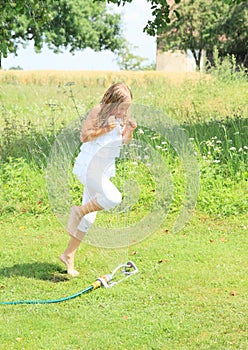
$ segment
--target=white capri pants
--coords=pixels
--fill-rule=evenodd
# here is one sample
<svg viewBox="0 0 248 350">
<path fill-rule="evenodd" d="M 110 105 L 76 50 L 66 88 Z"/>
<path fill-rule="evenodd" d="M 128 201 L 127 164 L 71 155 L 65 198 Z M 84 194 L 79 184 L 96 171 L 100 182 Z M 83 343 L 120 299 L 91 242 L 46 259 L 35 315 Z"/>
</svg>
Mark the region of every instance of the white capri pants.
<svg viewBox="0 0 248 350">
<path fill-rule="evenodd" d="M 78 176 L 79 181 L 84 184 L 84 192 L 82 198 L 82 205 L 83 205 L 89 202 L 94 198 L 100 206 L 106 210 L 110 210 L 120 204 L 122 200 L 122 195 L 116 187 L 110 180 L 110 178 L 113 174 L 113 167 L 115 167 L 115 158 L 110 159 L 106 159 L 105 157 L 94 156 L 87 170 L 86 176 L 82 177 Z M 86 233 L 95 221 L 97 212 L 92 212 L 85 215 L 82 219 L 78 227 L 78 230 L 84 233 Z"/>
</svg>

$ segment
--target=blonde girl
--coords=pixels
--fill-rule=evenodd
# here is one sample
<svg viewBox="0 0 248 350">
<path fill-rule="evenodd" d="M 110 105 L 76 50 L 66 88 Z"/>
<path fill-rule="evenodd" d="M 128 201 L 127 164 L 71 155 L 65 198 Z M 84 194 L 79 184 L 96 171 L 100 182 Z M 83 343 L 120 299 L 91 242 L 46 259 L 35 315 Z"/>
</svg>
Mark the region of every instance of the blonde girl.
<svg viewBox="0 0 248 350">
<path fill-rule="evenodd" d="M 97 212 L 104 209 L 109 210 L 115 207 L 121 202 L 122 198 L 121 194 L 114 184 L 109 179 L 115 175 L 115 159 L 119 156 L 121 147 L 123 143 L 129 143 L 132 139 L 133 135 L 133 131 L 137 126 L 136 122 L 129 117 L 129 110 L 132 100 L 132 94 L 128 86 L 122 83 L 115 83 L 105 93 L 100 103 L 92 109 L 83 125 L 80 137 L 82 144 L 79 154 L 76 159 L 73 172 L 84 186 L 84 190 L 81 206 L 75 206 L 71 207 L 68 229 L 70 237 L 69 242 L 65 250 L 60 256 L 60 260 L 66 265 L 68 274 L 76 277 L 79 273 L 74 268 L 74 256 L 84 236 L 96 219 Z"/>
</svg>

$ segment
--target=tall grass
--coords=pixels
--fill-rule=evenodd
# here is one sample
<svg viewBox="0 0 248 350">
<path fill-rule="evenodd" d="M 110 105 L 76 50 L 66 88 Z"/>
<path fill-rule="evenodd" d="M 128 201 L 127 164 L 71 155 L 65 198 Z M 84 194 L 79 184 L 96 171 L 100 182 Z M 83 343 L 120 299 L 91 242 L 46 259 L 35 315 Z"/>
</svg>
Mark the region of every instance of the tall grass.
<svg viewBox="0 0 248 350">
<path fill-rule="evenodd" d="M 24 209 L 28 207 L 23 201 L 22 196 L 18 196 L 18 192 L 11 191 L 11 187 L 18 173 L 10 171 L 11 167 L 27 172 L 27 166 L 45 168 L 47 159 L 54 140 L 62 129 L 84 114 L 97 103 L 108 85 L 112 82 L 122 80 L 130 85 L 134 94 L 134 103 L 148 106 L 161 110 L 179 123 L 193 143 L 198 159 L 202 176 L 202 189 L 199 196 L 198 205 L 199 209 L 217 215 L 231 215 L 245 212 L 247 208 L 246 192 L 247 188 L 247 179 L 248 127 L 246 95 L 247 91 L 247 82 L 245 76 L 233 80 L 234 74 L 231 69 L 229 80 L 219 78 L 221 69 L 217 65 L 218 75 L 214 76 L 195 74 L 187 74 L 183 75 L 152 72 L 82 72 L 78 73 L 70 72 L 0 72 L 0 79 L 2 83 L 0 92 L 1 110 L 1 139 L 0 143 L 1 151 L 1 173 L 7 197 L 1 201 L 2 212 L 8 212 L 10 207 L 15 208 L 14 204 L 10 206 L 11 201 L 23 203 Z M 162 154 L 173 167 L 175 155 L 173 148 L 158 141 L 153 142 L 153 147 L 160 147 Z M 184 191 L 179 192 L 178 197 L 174 203 L 179 203 Z M 44 209 L 48 207 L 47 200 L 43 201 Z M 153 138 L 148 133 L 146 141 Z M 238 196 L 232 195 L 235 190 Z M 34 203 L 33 207 L 40 211 Z M 223 207 L 222 202 L 227 202 Z M 16 210 L 20 207 L 18 203 Z M 10 176 L 5 176 L 10 172 Z"/>
</svg>

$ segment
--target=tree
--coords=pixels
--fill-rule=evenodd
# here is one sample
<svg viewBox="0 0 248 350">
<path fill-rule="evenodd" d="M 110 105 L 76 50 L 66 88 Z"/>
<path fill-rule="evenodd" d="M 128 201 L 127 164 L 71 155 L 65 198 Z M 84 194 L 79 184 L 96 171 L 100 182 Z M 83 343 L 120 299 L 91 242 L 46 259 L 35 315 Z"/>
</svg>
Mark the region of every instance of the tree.
<svg viewBox="0 0 248 350">
<path fill-rule="evenodd" d="M 108 12 L 105 3 L 95 2 L 88 0 L 32 0 L 28 1 L 18 0 L 0 0 L 0 69 L 1 67 L 1 57 L 7 57 L 9 53 L 17 54 L 19 45 L 26 46 L 29 41 L 33 40 L 36 52 L 40 52 L 45 43 L 55 52 L 59 52 L 68 47 L 73 54 L 77 50 L 84 49 L 88 47 L 96 51 L 108 49 L 113 51 L 121 47 L 122 41 L 120 26 L 120 15 L 114 14 Z"/>
<path fill-rule="evenodd" d="M 181 50 L 186 52 L 187 49 L 191 50 L 195 60 L 197 68 L 199 69 L 203 50 L 205 50 L 210 61 L 215 46 L 222 55 L 232 54 L 238 55 L 242 58 L 247 52 L 248 33 L 247 20 L 248 20 L 247 5 L 243 2 L 237 5 L 231 5 L 213 0 L 184 0 L 176 7 L 180 14 L 179 18 L 172 13 L 171 18 L 171 22 L 166 28 L 161 36 L 157 36 L 158 48 L 163 51 L 174 50 Z"/>
<path fill-rule="evenodd" d="M 230 6 L 219 1 L 211 0 L 185 0 L 176 8 L 180 14 L 179 18 L 172 13 L 171 18 L 171 23 L 168 24 L 162 35 L 157 37 L 158 49 L 163 51 L 174 50 L 181 50 L 186 52 L 189 48 L 194 56 L 197 68 L 200 69 L 200 64 L 203 50 L 212 52 L 214 46 L 221 42 L 221 37 L 218 28 L 223 25 L 224 21 L 230 10 Z"/>
<path fill-rule="evenodd" d="M 238 64 L 242 64 L 248 68 L 248 9 L 247 2 L 242 2 L 239 4 L 231 8 L 226 17 L 223 24 L 220 26 L 219 31 L 222 36 L 222 45 L 218 47 L 219 53 L 223 56 L 228 54 L 231 55 L 231 54 L 235 55 Z"/>
<path fill-rule="evenodd" d="M 131 52 L 137 48 L 137 47 L 125 41 L 123 44 L 122 48 L 120 49 L 116 52 L 116 56 L 117 56 L 115 60 L 121 70 L 141 70 L 143 69 L 142 64 L 144 61 L 147 61 L 147 59 L 137 55 L 136 55 Z"/>
<path fill-rule="evenodd" d="M 149 35 L 154 36 L 161 34 L 165 30 L 167 26 L 171 21 L 170 16 L 171 12 L 174 11 L 175 15 L 179 17 L 181 12 L 174 8 L 173 11 L 172 9 L 173 5 L 182 2 L 179 0 L 147 0 L 147 2 L 151 4 L 151 12 L 153 19 L 148 21 L 144 29 Z M 226 4 L 235 5 L 243 2 L 243 0 L 216 0 L 216 2 L 223 6 Z M 108 3 L 113 3 L 119 6 L 123 6 L 127 3 L 130 3 L 134 0 L 107 0 Z M 98 2 L 100 1 L 105 2 L 105 0 L 94 0 Z"/>
<path fill-rule="evenodd" d="M 153 20 L 149 20 L 146 25 L 144 29 L 144 31 L 148 34 L 152 36 L 154 36 L 160 33 L 167 25 L 170 21 L 169 14 L 170 14 L 171 4 L 170 6 L 171 1 L 169 0 L 168 1 L 164 0 L 148 0 L 146 1 L 151 3 L 151 12 L 152 16 L 154 16 Z M 108 3 L 112 3 L 117 5 L 119 6 L 123 6 L 127 3 L 130 3 L 134 0 L 107 0 Z M 174 0 L 176 4 L 177 3 L 180 3 L 180 0 Z M 105 2 L 105 0 L 94 0 L 97 1 Z"/>
<path fill-rule="evenodd" d="M 199 68 L 203 50 L 206 50 L 208 56 L 211 57 L 215 45 L 221 54 L 233 54 L 237 57 L 239 62 L 245 63 L 247 60 L 247 32 L 248 15 L 247 12 L 247 1 L 239 0 L 156 0 L 147 0 L 151 5 L 151 14 L 154 16 L 152 21 L 150 19 L 144 29 L 149 35 L 157 36 L 158 40 L 158 49 L 167 50 L 171 49 L 174 50 L 178 49 L 186 51 L 188 48 L 192 51 L 197 67 Z M 130 0 L 108 0 L 108 2 L 114 3 L 118 6 L 133 2 Z"/>
</svg>

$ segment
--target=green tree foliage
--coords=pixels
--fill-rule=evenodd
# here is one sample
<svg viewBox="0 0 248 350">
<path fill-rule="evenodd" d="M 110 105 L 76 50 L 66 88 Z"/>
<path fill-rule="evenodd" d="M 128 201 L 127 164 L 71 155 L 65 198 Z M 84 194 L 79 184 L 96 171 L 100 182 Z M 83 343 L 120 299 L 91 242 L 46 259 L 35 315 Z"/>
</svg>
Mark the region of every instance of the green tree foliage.
<svg viewBox="0 0 248 350">
<path fill-rule="evenodd" d="M 45 42 L 54 52 L 58 52 L 68 47 L 72 53 L 78 50 L 84 49 L 88 47 L 96 51 L 107 49 L 113 51 L 121 47 L 122 41 L 120 29 L 120 15 L 109 13 L 106 8 L 106 4 L 89 0 L 31 0 L 27 1 L 19 0 L 0 0 L 0 64 L 1 62 L 1 57 L 6 57 L 10 53 L 16 54 L 20 44 L 24 46 L 31 40 L 33 40 L 36 52 L 40 52 Z"/>
<path fill-rule="evenodd" d="M 122 48 L 117 51 L 115 60 L 121 70 L 133 70 L 137 71 L 138 70 L 143 70 L 143 66 L 142 65 L 147 59 L 133 53 L 137 46 L 135 46 L 125 41 Z"/>
<path fill-rule="evenodd" d="M 210 0 L 185 0 L 178 5 L 177 10 L 180 14 L 180 16 L 175 16 L 172 12 L 171 19 L 171 23 L 168 24 L 162 35 L 158 37 L 158 49 L 163 51 L 174 50 L 181 50 L 186 52 L 188 48 L 192 53 L 195 59 L 196 65 L 199 70 L 203 50 L 209 51 L 211 52 L 220 39 L 219 31 L 217 29 L 224 23 L 224 19 L 228 14 L 230 7 L 228 4 L 224 4 L 220 1 Z"/>
<path fill-rule="evenodd" d="M 169 15 L 171 6 L 169 5 L 170 1 L 162 0 L 147 0 L 147 2 L 150 2 L 151 6 L 151 14 L 153 17 L 153 19 L 148 21 L 144 29 L 145 32 L 150 35 L 153 36 L 160 33 L 167 25 L 170 21 Z M 130 3 L 134 0 L 107 0 L 108 3 L 112 3 L 117 5 L 119 6 L 123 6 L 127 3 Z M 177 3 L 181 2 L 179 1 L 181 0 L 173 0 Z M 105 2 L 105 0 L 94 0 L 96 1 L 100 1 Z"/>
<path fill-rule="evenodd" d="M 172 10 L 177 17 L 180 17 L 180 12 L 172 6 L 179 4 L 182 0 L 146 0 L 151 6 L 151 15 L 154 17 L 148 21 L 144 29 L 145 32 L 150 35 L 153 36 L 161 34 L 166 28 L 171 21 L 170 15 Z M 243 0 L 216 0 L 215 2 L 223 6 L 226 4 L 234 5 L 243 2 Z M 134 0 L 107 0 L 108 3 L 112 3 L 123 7 L 126 3 L 130 3 Z M 94 0 L 98 2 L 100 1 L 105 2 L 106 0 Z"/>
<path fill-rule="evenodd" d="M 219 42 L 218 48 L 219 52 L 222 56 L 228 54 L 232 54 L 236 57 L 238 64 L 242 63 L 244 66 L 248 67 L 248 4 L 246 0 L 235 6 L 232 7 L 225 18 L 224 22 L 219 30 L 222 35 L 222 40 L 223 41 Z"/>
<path fill-rule="evenodd" d="M 196 65 L 199 69 L 203 50 L 207 51 L 207 56 L 211 58 L 214 47 L 217 47 L 220 53 L 225 54 L 237 54 L 238 50 L 242 53 L 247 53 L 247 37 L 248 33 L 247 28 L 247 6 L 243 2 L 237 5 L 232 5 L 214 0 L 184 0 L 178 5 L 177 10 L 180 15 L 178 18 L 173 12 L 171 18 L 171 23 L 168 24 L 162 35 L 158 37 L 158 49 L 163 51 L 180 49 L 184 51 L 190 49 L 195 59 Z"/>
</svg>

